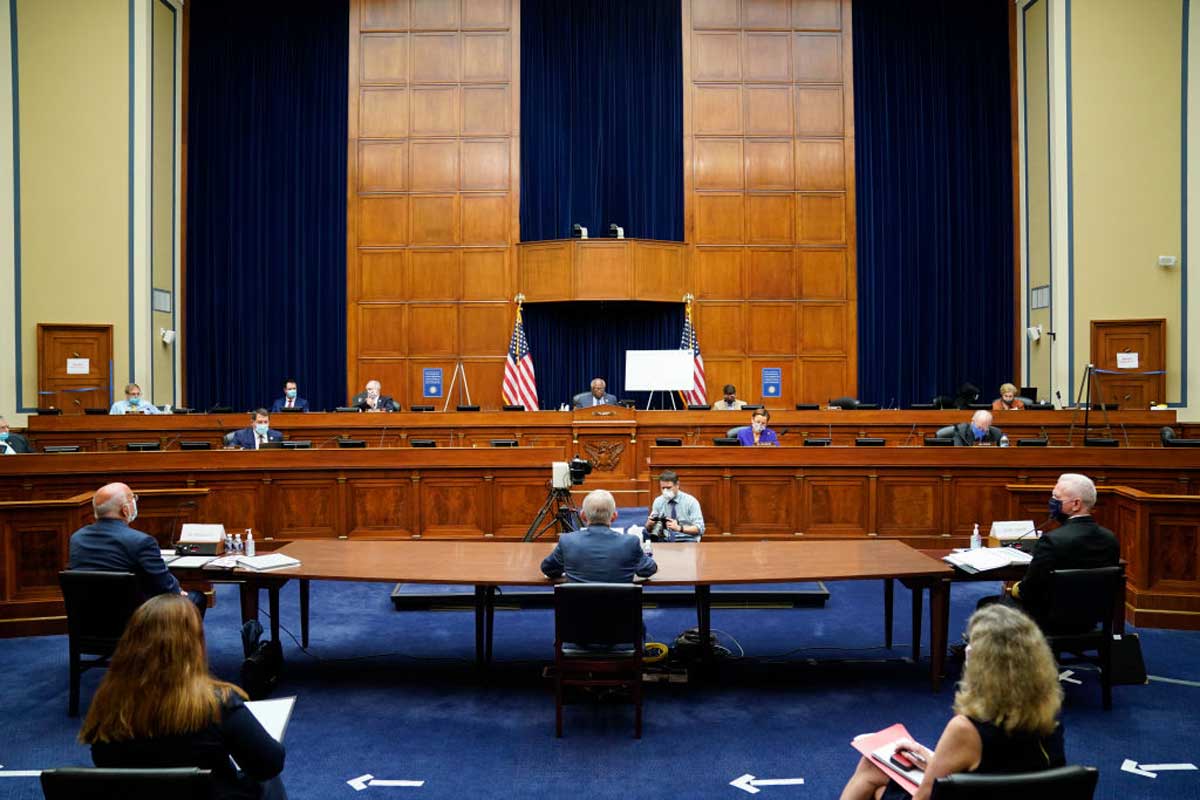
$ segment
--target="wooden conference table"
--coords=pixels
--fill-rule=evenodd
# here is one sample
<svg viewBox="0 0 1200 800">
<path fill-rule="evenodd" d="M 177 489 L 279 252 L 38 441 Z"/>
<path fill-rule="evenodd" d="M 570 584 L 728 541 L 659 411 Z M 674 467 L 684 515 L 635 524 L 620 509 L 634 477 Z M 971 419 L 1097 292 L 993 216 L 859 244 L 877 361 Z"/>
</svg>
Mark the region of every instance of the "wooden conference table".
<svg viewBox="0 0 1200 800">
<path fill-rule="evenodd" d="M 301 566 L 268 572 L 238 571 L 233 576 L 242 583 L 242 610 L 245 619 L 257 615 L 259 588 L 269 589 L 272 637 L 279 638 L 279 588 L 290 579 L 300 580 L 302 641 L 307 646 L 308 632 L 309 581 L 318 580 L 471 585 L 475 587 L 476 661 L 481 668 L 491 661 L 495 592 L 500 585 L 549 585 L 539 566 L 553 546 L 547 542 L 381 541 L 295 541 L 277 551 L 301 560 Z M 645 584 L 667 586 L 692 585 L 695 589 L 701 643 L 709 642 L 711 590 L 713 585 L 856 580 L 901 579 L 916 594 L 927 588 L 931 593 L 930 680 L 934 692 L 940 687 L 947 640 L 951 567 L 900 542 L 885 540 L 855 540 L 851 541 L 776 541 L 655 544 L 654 554 L 660 570 Z"/>
</svg>

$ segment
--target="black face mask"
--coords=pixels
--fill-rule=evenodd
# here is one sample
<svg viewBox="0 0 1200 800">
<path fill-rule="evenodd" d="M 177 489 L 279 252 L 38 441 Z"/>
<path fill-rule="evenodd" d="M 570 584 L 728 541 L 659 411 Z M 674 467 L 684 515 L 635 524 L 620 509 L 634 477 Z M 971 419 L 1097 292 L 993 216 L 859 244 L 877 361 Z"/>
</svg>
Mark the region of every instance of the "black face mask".
<svg viewBox="0 0 1200 800">
<path fill-rule="evenodd" d="M 1061 523 L 1068 520 L 1070 515 L 1063 511 L 1062 500 L 1052 496 L 1049 500 L 1048 507 L 1049 513 L 1052 518 Z"/>
</svg>

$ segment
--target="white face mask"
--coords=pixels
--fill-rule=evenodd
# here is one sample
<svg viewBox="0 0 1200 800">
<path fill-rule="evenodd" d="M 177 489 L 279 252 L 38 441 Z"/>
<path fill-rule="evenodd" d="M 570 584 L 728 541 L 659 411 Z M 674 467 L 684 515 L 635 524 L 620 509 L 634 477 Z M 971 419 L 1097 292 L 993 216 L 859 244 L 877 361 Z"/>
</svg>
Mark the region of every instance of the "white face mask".
<svg viewBox="0 0 1200 800">
<path fill-rule="evenodd" d="M 761 433 L 765 428 L 765 423 L 757 422 L 752 422 L 752 430 L 757 433 Z"/>
<path fill-rule="evenodd" d="M 128 505 L 130 506 L 130 514 L 127 520 L 127 524 L 132 524 L 137 519 L 138 513 L 136 499 L 131 498 Z"/>
<path fill-rule="evenodd" d="M 669 500 L 675 498 L 677 494 L 677 490 L 670 488 L 663 488 L 661 491 L 664 498 Z"/>
</svg>

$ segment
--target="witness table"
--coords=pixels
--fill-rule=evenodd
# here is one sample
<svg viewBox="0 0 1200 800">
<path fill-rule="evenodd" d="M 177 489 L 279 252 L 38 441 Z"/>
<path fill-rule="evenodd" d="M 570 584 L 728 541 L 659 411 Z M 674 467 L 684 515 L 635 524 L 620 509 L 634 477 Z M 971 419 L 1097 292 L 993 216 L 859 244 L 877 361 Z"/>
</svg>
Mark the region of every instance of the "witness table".
<svg viewBox="0 0 1200 800">
<path fill-rule="evenodd" d="M 930 682 L 935 692 L 940 686 L 947 641 L 950 584 L 953 568 L 898 541 L 878 540 L 846 541 L 777 541 L 656 544 L 654 555 L 660 571 L 645 583 L 653 585 L 690 585 L 695 587 L 701 642 L 709 642 L 711 591 L 713 585 L 858 580 L 901 579 L 917 594 L 927 588 L 930 592 L 931 631 L 930 652 Z M 553 547 L 549 542 L 372 541 L 295 541 L 277 551 L 301 560 L 298 567 L 262 573 L 239 570 L 233 576 L 243 581 L 242 608 L 245 617 L 257 615 L 258 589 L 269 589 L 272 637 L 278 638 L 278 589 L 291 578 L 301 581 L 302 640 L 308 644 L 308 581 L 316 580 L 473 585 L 476 599 L 476 662 L 482 667 L 491 661 L 495 590 L 501 585 L 549 585 L 539 565 Z"/>
</svg>

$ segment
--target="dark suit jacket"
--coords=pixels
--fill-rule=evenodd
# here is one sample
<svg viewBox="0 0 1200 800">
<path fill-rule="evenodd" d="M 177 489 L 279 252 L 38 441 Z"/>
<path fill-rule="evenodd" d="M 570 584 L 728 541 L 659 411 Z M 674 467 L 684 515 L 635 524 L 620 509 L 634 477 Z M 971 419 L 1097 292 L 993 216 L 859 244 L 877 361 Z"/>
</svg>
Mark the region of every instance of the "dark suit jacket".
<svg viewBox="0 0 1200 800">
<path fill-rule="evenodd" d="M 590 526 L 584 530 L 563 535 L 550 555 L 543 560 L 540 570 L 549 577 L 556 578 L 565 575 L 569 582 L 584 582 L 631 583 L 635 575 L 646 577 L 654 574 L 658 567 L 653 558 L 643 553 L 640 537 L 619 533 L 605 526 Z"/>
<path fill-rule="evenodd" d="M 573 401 L 573 407 L 578 408 L 589 407 L 593 405 L 593 394 L 589 391 L 574 396 Z M 613 394 L 605 393 L 601 399 L 601 405 L 614 405 L 618 404 L 618 398 Z"/>
<path fill-rule="evenodd" d="M 382 411 L 392 412 L 399 411 L 400 407 L 391 396 L 387 396 L 381 394 L 378 401 L 377 407 Z M 355 396 L 351 402 L 351 405 L 359 407 L 363 412 L 368 411 L 367 401 L 367 394 L 364 392 Z"/>
<path fill-rule="evenodd" d="M 955 424 L 952 438 L 955 446 L 974 446 L 976 443 L 970 422 Z M 993 424 L 989 429 L 983 441 L 983 442 L 998 446 L 1003 435 L 1002 431 Z"/>
<path fill-rule="evenodd" d="M 275 400 L 270 409 L 272 413 L 284 410 L 288 398 L 284 397 Z M 297 397 L 294 402 L 294 407 L 305 412 L 309 410 L 309 405 L 307 400 L 303 398 Z"/>
<path fill-rule="evenodd" d="M 153 537 L 133 529 L 119 519 L 101 519 L 72 533 L 69 544 L 69 569 L 132 572 L 138 576 L 142 593 L 146 598 L 167 592 L 180 593 L 180 584 L 168 570 L 162 558 L 159 544 Z"/>
<path fill-rule="evenodd" d="M 7 442 L 14 452 L 20 454 L 33 452 L 27 440 L 24 436 L 10 432 Z"/>
<path fill-rule="evenodd" d="M 245 449 L 256 449 L 255 440 L 256 434 L 252 426 L 235 432 L 232 443 Z M 283 439 L 282 433 L 273 429 L 268 429 L 268 442 L 281 442 Z"/>
<path fill-rule="evenodd" d="M 1120 554 L 1118 541 L 1111 531 L 1098 525 L 1091 516 L 1078 516 L 1071 518 L 1060 527 L 1045 534 L 1036 542 L 1031 561 L 1017 591 L 1022 607 L 1036 620 L 1044 617 L 1049 610 L 1050 572 L 1057 569 L 1083 569 L 1118 565 Z"/>
</svg>

